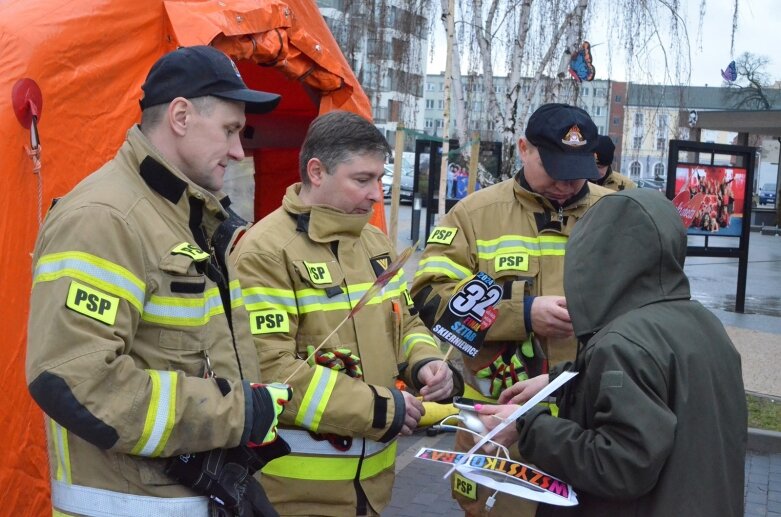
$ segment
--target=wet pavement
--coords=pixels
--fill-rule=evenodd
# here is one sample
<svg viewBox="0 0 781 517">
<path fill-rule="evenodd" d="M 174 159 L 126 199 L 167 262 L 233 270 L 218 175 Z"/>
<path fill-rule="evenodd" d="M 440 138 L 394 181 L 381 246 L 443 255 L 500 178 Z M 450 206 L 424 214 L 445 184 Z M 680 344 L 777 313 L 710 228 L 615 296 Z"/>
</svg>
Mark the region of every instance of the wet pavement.
<svg viewBox="0 0 781 517">
<path fill-rule="evenodd" d="M 734 312 L 739 260 L 729 258 L 687 257 L 685 269 L 690 281 L 692 296 L 710 309 L 721 320 L 741 355 L 746 391 L 781 399 L 781 281 L 781 236 L 751 232 L 749 240 L 749 254 L 744 313 Z M 405 517 L 435 515 L 464 515 L 450 496 L 449 481 L 442 479 L 448 468 L 431 462 L 413 458 L 421 447 L 452 448 L 454 434 L 446 433 L 430 437 L 422 431 L 400 439 L 396 466 L 397 478 L 390 504 L 383 513 L 383 517 Z M 746 516 L 781 516 L 781 434 L 771 433 L 769 444 L 747 454 L 745 466 L 746 478 L 744 487 Z M 402 205 L 399 216 L 397 248 L 401 250 L 413 244 L 410 235 L 411 207 Z M 421 254 L 418 250 L 404 268 L 410 282 Z M 390 205 L 386 202 L 386 218 L 390 221 Z M 421 217 L 420 235 L 423 235 L 425 217 Z"/>
</svg>

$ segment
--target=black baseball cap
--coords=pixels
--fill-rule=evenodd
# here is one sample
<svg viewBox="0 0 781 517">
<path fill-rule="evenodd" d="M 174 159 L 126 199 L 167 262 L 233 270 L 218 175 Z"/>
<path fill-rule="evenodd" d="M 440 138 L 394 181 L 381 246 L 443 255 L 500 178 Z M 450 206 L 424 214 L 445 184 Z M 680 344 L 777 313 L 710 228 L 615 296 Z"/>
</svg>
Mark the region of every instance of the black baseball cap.
<svg viewBox="0 0 781 517">
<path fill-rule="evenodd" d="M 596 126 L 586 111 L 578 107 L 557 103 L 549 103 L 541 106 L 531 115 L 525 133 L 525 138 L 538 149 L 545 170 L 549 176 L 556 180 L 563 181 L 582 179 L 598 179 L 600 176 L 596 166 L 594 155 L 598 134 Z"/>
<path fill-rule="evenodd" d="M 596 155 L 596 163 L 600 166 L 608 166 L 612 164 L 614 156 L 615 144 L 609 136 L 599 135 L 597 146 L 595 151 Z"/>
<path fill-rule="evenodd" d="M 225 54 L 213 47 L 202 45 L 180 48 L 164 55 L 153 65 L 142 87 L 144 95 L 140 102 L 142 110 L 152 106 L 168 103 L 177 97 L 192 98 L 207 96 L 212 96 L 224 99 L 245 102 L 245 112 L 261 114 L 269 112 L 276 107 L 280 99 L 280 95 L 247 88 L 234 62 Z"/>
</svg>

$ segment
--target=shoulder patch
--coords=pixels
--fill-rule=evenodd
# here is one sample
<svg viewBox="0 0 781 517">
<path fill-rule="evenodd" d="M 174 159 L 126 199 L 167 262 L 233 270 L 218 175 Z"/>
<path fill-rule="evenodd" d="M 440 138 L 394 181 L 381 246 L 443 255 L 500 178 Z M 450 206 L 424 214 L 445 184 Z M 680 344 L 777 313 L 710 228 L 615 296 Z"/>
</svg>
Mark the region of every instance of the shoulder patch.
<svg viewBox="0 0 781 517">
<path fill-rule="evenodd" d="M 434 243 L 446 245 L 450 245 L 452 242 L 458 231 L 458 228 L 454 227 L 436 227 L 432 232 L 427 241 L 427 243 Z"/>
<path fill-rule="evenodd" d="M 209 254 L 200 249 L 198 246 L 185 242 L 183 242 L 174 247 L 171 251 L 172 255 L 178 254 L 187 256 L 193 259 L 194 261 L 199 262 L 207 260 L 209 258 Z"/>
<path fill-rule="evenodd" d="M 390 256 L 388 253 L 375 257 L 370 258 L 370 263 L 376 276 L 378 277 L 387 269 L 391 262 Z"/>
<path fill-rule="evenodd" d="M 109 325 L 114 325 L 119 304 L 119 298 L 107 294 L 72 280 L 68 293 L 66 301 L 66 307 L 76 312 Z"/>
<path fill-rule="evenodd" d="M 288 333 L 290 329 L 289 324 L 289 320 L 287 312 L 280 310 L 266 310 L 262 311 L 250 312 L 250 330 L 253 335 L 261 334 L 280 333 Z"/>
</svg>

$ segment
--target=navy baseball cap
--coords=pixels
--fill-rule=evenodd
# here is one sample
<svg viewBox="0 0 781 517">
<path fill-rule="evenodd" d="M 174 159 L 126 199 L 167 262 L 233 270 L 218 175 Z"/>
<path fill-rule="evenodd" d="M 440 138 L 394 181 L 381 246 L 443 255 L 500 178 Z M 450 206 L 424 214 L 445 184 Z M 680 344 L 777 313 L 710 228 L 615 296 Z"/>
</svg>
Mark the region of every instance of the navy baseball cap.
<svg viewBox="0 0 781 517">
<path fill-rule="evenodd" d="M 142 87 L 144 95 L 140 102 L 142 110 L 152 106 L 168 103 L 177 97 L 192 98 L 207 96 L 212 96 L 228 100 L 245 102 L 245 112 L 261 114 L 269 112 L 276 107 L 280 99 L 280 95 L 247 88 L 234 62 L 225 54 L 213 47 L 203 45 L 199 46 L 182 47 L 164 55 L 153 65 Z"/>
<path fill-rule="evenodd" d="M 608 166 L 612 164 L 614 156 L 615 145 L 609 136 L 599 135 L 597 146 L 595 151 L 596 155 L 596 161 L 599 166 Z"/>
<path fill-rule="evenodd" d="M 525 133 L 525 138 L 538 149 L 545 170 L 549 176 L 555 180 L 564 181 L 583 179 L 598 179 L 600 175 L 596 166 L 594 154 L 596 149 L 598 138 L 597 128 L 587 112 L 578 107 L 557 103 L 549 103 L 541 106 L 531 115 Z"/>
</svg>

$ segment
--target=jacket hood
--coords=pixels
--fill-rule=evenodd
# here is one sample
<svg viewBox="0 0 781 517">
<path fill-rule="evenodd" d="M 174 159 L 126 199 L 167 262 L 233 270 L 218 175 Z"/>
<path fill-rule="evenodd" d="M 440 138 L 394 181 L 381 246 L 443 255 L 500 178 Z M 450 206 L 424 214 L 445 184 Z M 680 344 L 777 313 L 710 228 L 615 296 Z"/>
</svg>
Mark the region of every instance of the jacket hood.
<svg viewBox="0 0 781 517">
<path fill-rule="evenodd" d="M 658 301 L 690 298 L 689 282 L 683 270 L 687 245 L 686 231 L 673 204 L 658 192 L 646 189 L 632 189 L 603 196 L 576 225 L 567 245 L 564 269 L 564 291 L 576 336 L 583 336 L 596 332 L 616 318 L 632 310 Z"/>
</svg>

